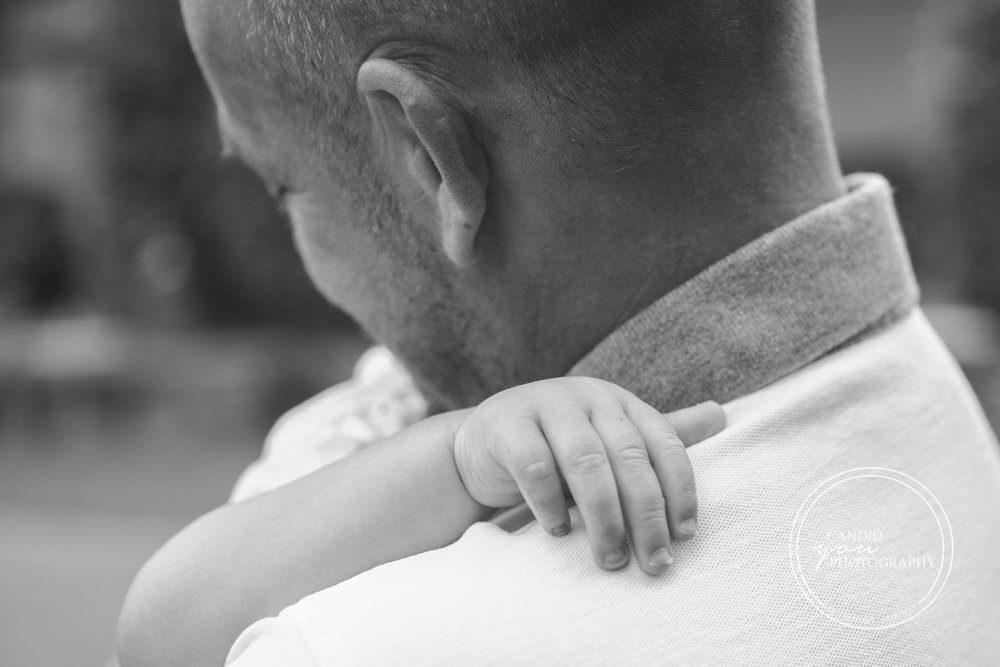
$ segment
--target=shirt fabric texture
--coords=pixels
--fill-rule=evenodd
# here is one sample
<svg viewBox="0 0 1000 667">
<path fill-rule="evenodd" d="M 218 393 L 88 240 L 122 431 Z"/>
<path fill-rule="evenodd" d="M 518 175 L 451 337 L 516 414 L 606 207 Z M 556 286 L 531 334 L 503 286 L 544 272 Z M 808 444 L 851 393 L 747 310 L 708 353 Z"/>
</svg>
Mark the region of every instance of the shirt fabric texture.
<svg viewBox="0 0 1000 667">
<path fill-rule="evenodd" d="M 965 665 L 1000 665 L 1000 457 L 996 440 L 961 372 L 915 304 L 918 294 L 886 181 L 877 175 L 848 176 L 848 194 L 762 236 L 671 292 L 611 334 L 569 371 L 618 383 L 664 412 L 707 399 L 724 401 L 729 427 L 689 449 L 699 489 L 699 535 L 688 543 L 675 543 L 676 562 L 663 577 L 647 577 L 633 561 L 622 571 L 607 573 L 594 566 L 579 512 L 571 510 L 574 530 L 556 540 L 533 523 L 512 534 L 484 521 L 447 547 L 381 566 L 310 596 L 247 629 L 233 645 L 227 665 L 290 665 Z M 378 396 L 395 429 L 420 418 L 421 405 L 408 378 L 381 349 L 362 361 L 356 378 L 284 419 L 269 438 L 265 458 L 243 477 L 234 497 L 248 497 L 387 435 L 389 429 L 375 423 L 366 397 Z M 877 563 L 866 569 L 803 568 L 796 555 L 800 538 L 818 535 L 832 544 L 858 545 L 852 536 L 875 535 L 866 546 L 877 551 L 890 543 L 910 549 L 907 568 L 931 558 L 941 567 L 909 570 Z M 358 416 L 348 439 L 323 414 Z M 364 378 L 366 364 L 381 364 L 387 373 Z M 919 597 L 930 580 L 936 593 Z"/>
</svg>

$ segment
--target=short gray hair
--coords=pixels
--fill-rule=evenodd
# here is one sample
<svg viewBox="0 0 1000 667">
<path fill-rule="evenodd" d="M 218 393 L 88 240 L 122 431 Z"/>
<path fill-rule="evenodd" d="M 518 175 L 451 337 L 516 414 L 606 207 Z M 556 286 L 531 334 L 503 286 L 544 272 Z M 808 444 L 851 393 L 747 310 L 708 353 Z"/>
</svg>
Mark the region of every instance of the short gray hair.
<svg viewBox="0 0 1000 667">
<path fill-rule="evenodd" d="M 557 111 L 570 141 L 602 152 L 612 151 L 622 163 L 655 157 L 656 138 L 685 111 L 695 114 L 707 111 L 699 101 L 687 100 L 705 88 L 705 73 L 723 72 L 734 63 L 754 67 L 747 57 L 782 25 L 778 1 L 762 0 L 329 0 L 248 0 L 252 28 L 249 34 L 276 89 L 291 103 L 323 119 L 325 137 L 316 137 L 353 154 L 363 141 L 355 115 L 361 112 L 354 89 L 356 71 L 372 49 L 387 38 L 406 39 L 485 60 L 494 69 L 526 80 L 532 98 L 526 102 Z M 425 70 L 432 84 L 443 76 L 428 61 L 414 60 L 411 65 Z M 732 88 L 741 86 L 737 76 Z"/>
</svg>

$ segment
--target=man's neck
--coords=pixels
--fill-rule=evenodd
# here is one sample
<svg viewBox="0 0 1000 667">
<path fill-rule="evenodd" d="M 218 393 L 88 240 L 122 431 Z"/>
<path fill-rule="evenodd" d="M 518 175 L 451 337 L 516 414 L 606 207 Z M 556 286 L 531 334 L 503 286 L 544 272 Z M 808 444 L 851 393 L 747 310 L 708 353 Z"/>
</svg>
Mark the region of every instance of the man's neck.
<svg viewBox="0 0 1000 667">
<path fill-rule="evenodd" d="M 536 284 L 532 297 L 533 337 L 522 349 L 533 353 L 523 358 L 525 379 L 561 375 L 604 338 L 642 310 L 716 262 L 772 230 L 846 193 L 826 122 L 813 123 L 810 135 L 797 134 L 795 146 L 772 140 L 757 146 L 719 145 L 725 161 L 699 176 L 670 169 L 663 175 L 652 173 L 624 196 L 609 196 L 610 200 L 627 203 L 605 214 L 608 218 L 587 224 L 586 237 L 570 241 L 581 248 L 580 256 L 564 257 L 547 271 L 553 279 Z"/>
</svg>

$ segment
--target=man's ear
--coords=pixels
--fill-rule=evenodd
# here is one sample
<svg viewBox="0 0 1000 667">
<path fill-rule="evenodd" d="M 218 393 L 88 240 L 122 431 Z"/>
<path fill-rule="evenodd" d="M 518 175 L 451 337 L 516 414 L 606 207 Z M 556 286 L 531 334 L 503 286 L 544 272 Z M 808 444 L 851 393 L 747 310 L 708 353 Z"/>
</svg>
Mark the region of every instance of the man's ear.
<svg viewBox="0 0 1000 667">
<path fill-rule="evenodd" d="M 488 172 L 485 156 L 464 116 L 437 92 L 416 72 L 393 60 L 374 58 L 363 63 L 357 77 L 358 92 L 364 98 L 373 117 L 375 127 L 394 155 L 402 157 L 406 173 L 434 204 L 437 214 L 436 233 L 448 258 L 459 267 L 466 267 L 475 260 L 475 242 L 485 213 Z"/>
</svg>

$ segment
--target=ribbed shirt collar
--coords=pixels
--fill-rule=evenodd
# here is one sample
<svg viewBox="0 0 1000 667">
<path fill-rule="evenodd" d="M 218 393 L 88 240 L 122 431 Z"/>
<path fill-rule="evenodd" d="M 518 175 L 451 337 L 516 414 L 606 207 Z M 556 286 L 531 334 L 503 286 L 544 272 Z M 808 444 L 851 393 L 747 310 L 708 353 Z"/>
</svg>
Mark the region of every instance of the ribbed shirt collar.
<svg viewBox="0 0 1000 667">
<path fill-rule="evenodd" d="M 592 376 L 617 383 L 664 412 L 706 400 L 727 401 L 756 390 L 899 319 L 916 304 L 919 294 L 887 181 L 879 175 L 857 174 L 845 178 L 849 193 L 767 233 L 724 258 L 649 306 L 607 337 L 570 370 L 569 375 Z"/>
</svg>

